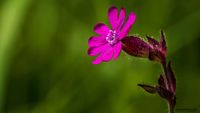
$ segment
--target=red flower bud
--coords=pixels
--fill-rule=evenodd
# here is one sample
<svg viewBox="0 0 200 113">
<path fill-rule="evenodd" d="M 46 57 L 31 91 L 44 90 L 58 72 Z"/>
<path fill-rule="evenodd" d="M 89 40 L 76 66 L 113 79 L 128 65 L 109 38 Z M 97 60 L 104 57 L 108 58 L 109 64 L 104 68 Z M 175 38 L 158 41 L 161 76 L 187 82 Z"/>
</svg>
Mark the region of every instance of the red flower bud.
<svg viewBox="0 0 200 113">
<path fill-rule="evenodd" d="M 166 56 L 166 46 L 165 37 L 163 31 L 161 31 L 160 42 L 148 36 L 147 37 L 148 42 L 143 41 L 141 38 L 134 36 L 128 36 L 122 39 L 122 49 L 127 53 L 132 56 L 140 57 L 144 58 L 148 58 L 153 61 L 157 61 L 163 64 L 165 62 Z"/>
<path fill-rule="evenodd" d="M 135 36 L 128 36 L 122 39 L 122 49 L 127 53 L 132 56 L 147 58 L 149 57 L 149 48 L 150 48 L 149 44 L 145 42 L 141 39 Z"/>
<path fill-rule="evenodd" d="M 149 59 L 155 61 L 161 62 L 161 63 L 165 62 L 166 56 L 166 43 L 164 34 L 162 30 L 161 31 L 160 42 L 159 42 L 152 38 L 148 36 L 147 37 L 148 41 L 151 46 L 149 55 Z"/>
</svg>

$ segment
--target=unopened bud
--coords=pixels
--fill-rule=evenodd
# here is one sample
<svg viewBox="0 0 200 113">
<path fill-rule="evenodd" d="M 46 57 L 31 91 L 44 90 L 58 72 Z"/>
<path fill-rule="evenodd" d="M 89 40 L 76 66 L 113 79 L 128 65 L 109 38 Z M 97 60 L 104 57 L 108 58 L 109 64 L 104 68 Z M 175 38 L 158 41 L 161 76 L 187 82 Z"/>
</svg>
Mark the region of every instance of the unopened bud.
<svg viewBox="0 0 200 113">
<path fill-rule="evenodd" d="M 167 50 L 166 45 L 165 36 L 163 31 L 161 30 L 160 40 L 159 42 L 156 40 L 148 36 L 146 36 L 150 45 L 151 45 L 150 51 L 148 52 L 150 52 L 149 55 L 149 59 L 155 61 L 161 62 L 161 63 L 165 62 L 166 56 L 166 48 Z"/>
</svg>

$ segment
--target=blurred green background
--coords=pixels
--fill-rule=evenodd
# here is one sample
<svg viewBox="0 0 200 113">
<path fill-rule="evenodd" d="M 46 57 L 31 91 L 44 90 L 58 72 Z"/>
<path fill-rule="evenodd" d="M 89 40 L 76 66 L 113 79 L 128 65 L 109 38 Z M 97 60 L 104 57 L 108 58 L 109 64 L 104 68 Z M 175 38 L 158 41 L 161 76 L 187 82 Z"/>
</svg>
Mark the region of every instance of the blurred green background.
<svg viewBox="0 0 200 113">
<path fill-rule="evenodd" d="M 164 29 L 167 37 L 168 49 L 168 59 L 172 59 L 172 65 L 177 77 L 177 109 L 193 109 L 193 111 L 180 111 L 176 110 L 177 113 L 188 112 L 200 113 L 200 92 L 199 88 L 200 78 L 200 58 L 200 1 L 196 0 L 86 0 L 0 0 L 0 82 L 0 113 L 167 113 L 167 107 L 165 101 L 161 99 L 158 95 L 152 95 L 148 94 L 138 87 L 136 83 L 156 84 L 158 76 L 162 71 L 159 64 L 142 59 L 131 57 L 123 52 L 117 60 L 106 63 L 102 63 L 99 65 L 92 65 L 91 62 L 95 57 L 89 57 L 87 54 L 87 42 L 90 36 L 95 35 L 93 31 L 93 26 L 98 22 L 102 22 L 109 24 L 107 17 L 107 10 L 112 5 L 116 5 L 118 8 L 125 7 L 128 13 L 133 10 L 137 15 L 137 19 L 131 30 L 130 34 L 138 34 L 143 37 L 147 34 L 158 38 L 160 29 Z"/>
</svg>

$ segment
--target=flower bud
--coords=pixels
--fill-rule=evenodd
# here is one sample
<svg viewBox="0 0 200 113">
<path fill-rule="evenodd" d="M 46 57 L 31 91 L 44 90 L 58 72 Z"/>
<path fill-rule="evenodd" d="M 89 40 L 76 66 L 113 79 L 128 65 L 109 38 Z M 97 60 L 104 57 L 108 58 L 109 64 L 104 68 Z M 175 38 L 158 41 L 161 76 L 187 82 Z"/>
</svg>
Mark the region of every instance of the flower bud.
<svg viewBox="0 0 200 113">
<path fill-rule="evenodd" d="M 151 47 L 150 46 L 149 55 L 149 59 L 155 61 L 161 62 L 161 63 L 165 62 L 166 56 L 166 48 L 167 50 L 166 45 L 166 43 L 164 33 L 161 29 L 160 41 L 159 42 L 152 38 L 148 36 L 146 36 Z"/>
<path fill-rule="evenodd" d="M 127 53 L 132 56 L 145 58 L 149 58 L 149 60 L 155 61 L 159 62 L 163 64 L 165 62 L 166 58 L 166 46 L 165 37 L 163 31 L 161 31 L 160 41 L 158 41 L 148 36 L 146 36 L 148 42 L 143 41 L 141 38 L 134 36 L 128 36 L 122 39 L 122 49 Z"/>
<path fill-rule="evenodd" d="M 141 39 L 135 36 L 128 36 L 122 39 L 122 49 L 127 53 L 132 56 L 147 58 L 149 57 L 149 51 L 150 47 L 149 44 L 148 44 Z"/>
<path fill-rule="evenodd" d="M 165 61 L 165 55 L 158 49 L 160 48 L 152 47 L 154 48 L 150 48 L 149 53 L 149 59 L 155 61 L 161 62 L 161 63 Z"/>
</svg>

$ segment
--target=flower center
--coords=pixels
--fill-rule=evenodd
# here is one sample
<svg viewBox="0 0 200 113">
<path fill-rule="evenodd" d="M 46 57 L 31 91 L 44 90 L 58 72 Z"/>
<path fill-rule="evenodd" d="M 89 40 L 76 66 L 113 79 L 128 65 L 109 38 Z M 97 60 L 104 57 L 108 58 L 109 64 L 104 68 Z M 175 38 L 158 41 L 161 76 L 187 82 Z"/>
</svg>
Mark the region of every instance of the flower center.
<svg viewBox="0 0 200 113">
<path fill-rule="evenodd" d="M 114 29 L 114 31 L 112 30 L 111 29 L 106 37 L 107 42 L 111 45 L 113 45 L 117 43 L 118 41 L 118 35 Z"/>
</svg>

